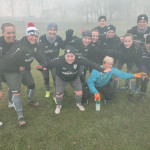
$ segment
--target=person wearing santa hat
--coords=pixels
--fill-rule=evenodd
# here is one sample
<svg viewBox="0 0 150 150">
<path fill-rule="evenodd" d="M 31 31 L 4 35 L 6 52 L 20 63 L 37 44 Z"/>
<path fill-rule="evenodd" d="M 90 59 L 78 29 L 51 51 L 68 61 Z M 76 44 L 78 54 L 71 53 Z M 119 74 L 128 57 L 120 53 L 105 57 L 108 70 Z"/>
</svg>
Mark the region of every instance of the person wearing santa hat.
<svg viewBox="0 0 150 150">
<path fill-rule="evenodd" d="M 28 23 L 28 26 L 26 30 L 26 36 L 25 36 L 19 41 L 12 46 L 10 51 L 8 52 L 4 58 L 4 64 L 5 64 L 4 68 L 5 76 L 7 84 L 11 90 L 12 92 L 12 101 L 14 105 L 18 118 L 18 125 L 21 126 L 26 124 L 26 121 L 25 121 L 23 116 L 21 95 L 20 90 L 21 86 L 21 82 L 22 83 L 27 86 L 27 97 L 28 104 L 29 104 L 36 107 L 37 106 L 39 106 L 39 102 L 36 102 L 32 100 L 32 98 L 34 94 L 35 85 L 31 72 L 30 73 L 31 67 L 30 65 L 33 61 L 35 57 L 39 62 L 41 56 L 40 51 L 37 50 L 38 47 L 37 42 L 39 34 L 38 30 L 34 25 L 33 23 Z"/>
</svg>

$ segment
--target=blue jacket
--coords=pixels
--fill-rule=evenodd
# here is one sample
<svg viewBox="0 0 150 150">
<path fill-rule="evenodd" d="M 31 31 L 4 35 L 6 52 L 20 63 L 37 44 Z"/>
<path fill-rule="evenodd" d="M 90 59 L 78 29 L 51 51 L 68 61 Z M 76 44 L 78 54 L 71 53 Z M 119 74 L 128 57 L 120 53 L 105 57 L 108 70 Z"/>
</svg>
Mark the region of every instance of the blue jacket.
<svg viewBox="0 0 150 150">
<path fill-rule="evenodd" d="M 133 78 L 133 74 L 123 72 L 115 68 L 112 68 L 112 70 L 110 72 L 101 74 L 97 70 L 93 69 L 93 71 L 91 73 L 90 77 L 89 77 L 87 82 L 89 89 L 92 94 L 94 94 L 98 93 L 97 89 L 94 87 L 102 87 L 109 83 L 110 79 L 111 81 L 112 76 L 117 76 L 115 77 L 127 79 Z"/>
</svg>

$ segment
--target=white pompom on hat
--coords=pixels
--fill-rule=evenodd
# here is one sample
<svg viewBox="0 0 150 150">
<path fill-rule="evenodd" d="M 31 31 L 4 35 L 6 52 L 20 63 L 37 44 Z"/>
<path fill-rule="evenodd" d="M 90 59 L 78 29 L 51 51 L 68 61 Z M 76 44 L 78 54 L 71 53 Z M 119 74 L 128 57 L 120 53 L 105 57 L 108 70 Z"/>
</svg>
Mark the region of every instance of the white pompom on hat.
<svg viewBox="0 0 150 150">
<path fill-rule="evenodd" d="M 34 23 L 30 22 L 29 21 L 28 26 L 26 30 L 26 36 L 33 35 L 33 34 L 39 36 L 39 31 L 38 30 L 34 25 Z"/>
</svg>

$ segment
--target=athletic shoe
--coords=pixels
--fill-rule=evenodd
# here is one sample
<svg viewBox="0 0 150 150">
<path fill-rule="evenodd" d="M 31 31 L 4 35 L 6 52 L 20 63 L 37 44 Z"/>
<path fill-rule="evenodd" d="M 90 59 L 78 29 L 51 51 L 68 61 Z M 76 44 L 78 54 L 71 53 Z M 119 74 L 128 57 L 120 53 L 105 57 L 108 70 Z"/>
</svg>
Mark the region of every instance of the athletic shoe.
<svg viewBox="0 0 150 150">
<path fill-rule="evenodd" d="M 80 109 L 78 110 L 84 111 L 86 109 L 79 103 L 75 105 Z"/>
<path fill-rule="evenodd" d="M 4 125 L 2 124 L 4 123 L 0 122 L 0 126 Z"/>
<path fill-rule="evenodd" d="M 62 107 L 62 105 L 57 105 L 55 110 L 55 114 L 59 114 Z"/>
<path fill-rule="evenodd" d="M 120 86 L 120 90 L 123 90 L 128 89 L 128 85 L 124 84 L 126 85 L 123 85 L 121 88 Z"/>
<path fill-rule="evenodd" d="M 18 124 L 20 127 L 26 125 L 26 122 L 23 117 L 18 120 Z"/>
<path fill-rule="evenodd" d="M 14 104 L 13 103 L 9 101 L 8 103 L 8 107 L 11 108 L 15 107 L 14 106 Z"/>
<path fill-rule="evenodd" d="M 139 88 L 135 88 L 134 92 L 132 93 L 134 94 L 138 94 L 139 90 Z"/>
<path fill-rule="evenodd" d="M 50 95 L 51 91 L 46 91 L 45 97 L 47 98 L 51 96 Z"/>
</svg>

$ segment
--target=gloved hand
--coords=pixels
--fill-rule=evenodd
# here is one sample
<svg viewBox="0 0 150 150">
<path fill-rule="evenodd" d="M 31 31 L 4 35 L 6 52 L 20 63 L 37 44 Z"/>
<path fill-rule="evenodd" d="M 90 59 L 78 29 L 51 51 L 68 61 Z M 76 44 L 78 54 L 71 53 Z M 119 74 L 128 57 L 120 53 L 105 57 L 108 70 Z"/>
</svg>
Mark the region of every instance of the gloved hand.
<svg viewBox="0 0 150 150">
<path fill-rule="evenodd" d="M 135 74 L 133 74 L 133 78 L 141 78 L 145 76 L 147 76 L 147 74 L 143 72 Z"/>
<path fill-rule="evenodd" d="M 100 95 L 101 94 L 97 93 L 95 95 L 95 101 L 98 100 L 100 101 L 101 99 Z"/>
<path fill-rule="evenodd" d="M 64 41 L 69 42 L 72 40 L 73 34 L 74 31 L 72 29 L 68 29 L 66 32 L 66 40 Z"/>
</svg>

